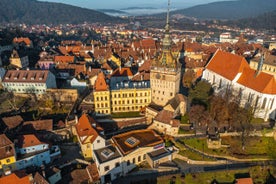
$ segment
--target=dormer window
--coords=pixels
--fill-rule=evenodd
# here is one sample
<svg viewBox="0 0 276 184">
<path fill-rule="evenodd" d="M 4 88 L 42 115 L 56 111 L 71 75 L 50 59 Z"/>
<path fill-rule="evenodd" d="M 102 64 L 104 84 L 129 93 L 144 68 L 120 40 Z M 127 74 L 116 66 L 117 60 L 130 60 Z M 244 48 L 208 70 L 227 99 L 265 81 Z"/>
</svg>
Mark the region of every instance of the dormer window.
<svg viewBox="0 0 276 184">
<path fill-rule="evenodd" d="M 107 148 L 105 149 L 101 152 L 101 155 L 105 157 L 105 158 L 109 158 L 110 156 L 114 154 L 115 153 L 111 150 Z"/>
<path fill-rule="evenodd" d="M 141 142 L 137 139 L 133 137 L 130 137 L 126 139 L 125 144 L 129 146 L 130 147 L 134 147 L 140 143 Z"/>
</svg>

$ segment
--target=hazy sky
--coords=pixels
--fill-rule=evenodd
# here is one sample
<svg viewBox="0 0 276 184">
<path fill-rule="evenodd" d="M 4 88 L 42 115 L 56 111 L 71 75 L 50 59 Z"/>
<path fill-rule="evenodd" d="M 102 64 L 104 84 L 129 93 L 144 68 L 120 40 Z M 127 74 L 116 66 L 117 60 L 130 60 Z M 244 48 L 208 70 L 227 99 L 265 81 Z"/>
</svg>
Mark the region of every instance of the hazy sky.
<svg viewBox="0 0 276 184">
<path fill-rule="evenodd" d="M 136 6 L 143 7 L 151 7 L 162 8 L 166 7 L 167 3 L 167 0 L 41 0 L 39 1 L 57 2 L 74 5 L 81 7 L 83 7 L 93 9 L 118 9 Z M 171 4 L 172 8 L 183 8 L 188 7 L 199 4 L 205 4 L 210 2 L 221 1 L 226 1 L 224 0 L 171 0 Z"/>
</svg>

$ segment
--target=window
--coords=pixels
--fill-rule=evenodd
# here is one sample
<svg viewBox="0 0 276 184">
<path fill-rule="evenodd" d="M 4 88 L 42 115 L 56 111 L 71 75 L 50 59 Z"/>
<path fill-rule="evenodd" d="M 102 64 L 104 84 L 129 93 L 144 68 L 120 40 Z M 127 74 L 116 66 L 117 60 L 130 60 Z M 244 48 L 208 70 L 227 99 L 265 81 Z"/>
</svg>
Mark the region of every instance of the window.
<svg viewBox="0 0 276 184">
<path fill-rule="evenodd" d="M 141 156 L 138 156 L 138 162 L 142 161 L 141 160 Z"/>
<path fill-rule="evenodd" d="M 147 159 L 146 158 L 146 154 L 143 155 L 143 160 Z"/>
<path fill-rule="evenodd" d="M 9 163 L 10 161 L 10 159 L 6 159 L 6 162 Z"/>
<path fill-rule="evenodd" d="M 134 165 L 135 163 L 135 159 L 134 157 L 132 162 L 133 162 Z"/>
<path fill-rule="evenodd" d="M 115 167 L 119 167 L 120 165 L 119 161 L 118 163 L 117 161 L 115 164 Z"/>
<path fill-rule="evenodd" d="M 110 169 L 109 166 L 105 166 L 104 169 L 104 171 L 108 171 Z"/>
<path fill-rule="evenodd" d="M 130 161 L 128 159 L 127 164 L 128 165 L 130 165 Z"/>
</svg>

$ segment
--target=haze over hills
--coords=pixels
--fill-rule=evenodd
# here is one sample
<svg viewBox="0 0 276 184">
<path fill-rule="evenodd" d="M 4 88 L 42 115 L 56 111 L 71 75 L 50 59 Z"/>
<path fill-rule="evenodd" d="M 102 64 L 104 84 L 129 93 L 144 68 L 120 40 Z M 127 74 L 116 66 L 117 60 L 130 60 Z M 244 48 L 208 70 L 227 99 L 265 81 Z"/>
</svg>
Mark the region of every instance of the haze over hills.
<svg viewBox="0 0 276 184">
<path fill-rule="evenodd" d="M 240 0 L 236 1 L 228 1 L 216 2 L 202 5 L 198 5 L 190 8 L 173 11 L 172 14 L 182 14 L 186 16 L 204 19 L 238 19 L 251 17 L 255 17 L 264 13 L 276 10 L 276 1 L 274 0 Z"/>
<path fill-rule="evenodd" d="M 41 24 L 53 24 L 70 23 L 77 24 L 82 23 L 86 21 L 91 23 L 96 22 L 108 22 L 121 21 L 121 19 L 114 17 L 109 16 L 103 13 L 97 11 L 59 3 L 42 2 L 34 0 L 0 0 L 0 22 L 13 23 Z"/>
</svg>

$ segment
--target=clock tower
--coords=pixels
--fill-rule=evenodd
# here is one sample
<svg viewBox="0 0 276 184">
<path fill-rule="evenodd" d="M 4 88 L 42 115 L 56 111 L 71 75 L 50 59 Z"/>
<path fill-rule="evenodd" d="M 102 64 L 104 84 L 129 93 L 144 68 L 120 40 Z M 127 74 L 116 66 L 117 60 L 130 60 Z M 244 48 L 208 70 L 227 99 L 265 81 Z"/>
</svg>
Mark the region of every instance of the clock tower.
<svg viewBox="0 0 276 184">
<path fill-rule="evenodd" d="M 170 0 L 168 0 L 168 7 L 166 24 L 164 37 L 162 41 L 162 51 L 159 57 L 156 58 L 151 67 L 150 78 L 151 87 L 152 91 L 152 102 L 156 104 L 161 106 L 165 106 L 170 99 L 174 98 L 177 93 L 179 93 L 181 73 L 181 68 L 180 64 L 177 60 L 177 58 L 172 52 L 171 48 L 172 42 L 170 34 L 169 15 Z"/>
</svg>

